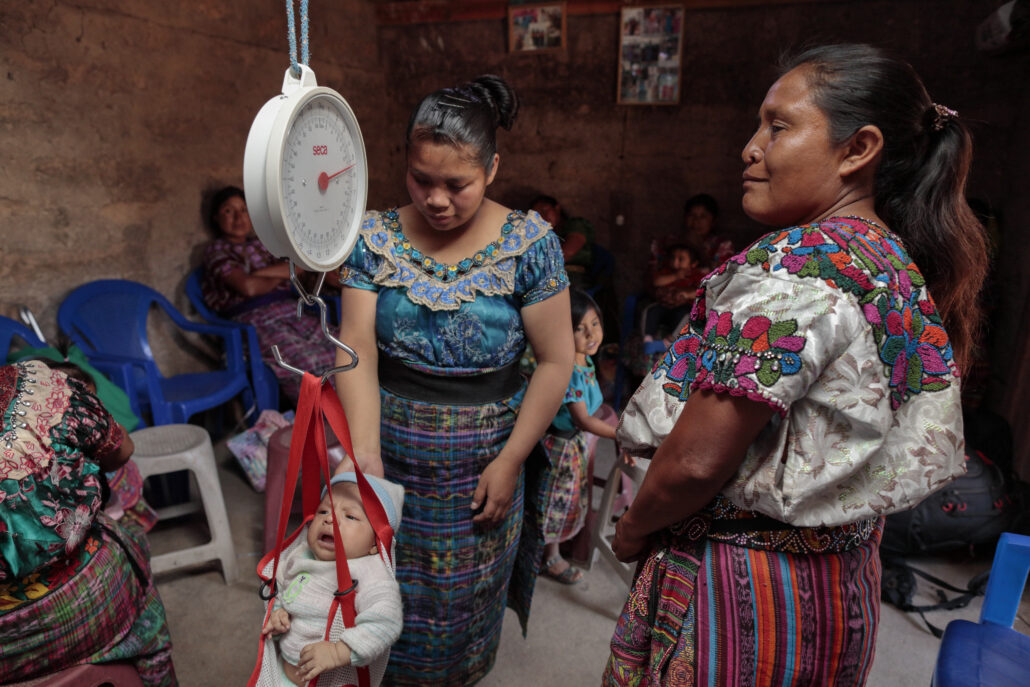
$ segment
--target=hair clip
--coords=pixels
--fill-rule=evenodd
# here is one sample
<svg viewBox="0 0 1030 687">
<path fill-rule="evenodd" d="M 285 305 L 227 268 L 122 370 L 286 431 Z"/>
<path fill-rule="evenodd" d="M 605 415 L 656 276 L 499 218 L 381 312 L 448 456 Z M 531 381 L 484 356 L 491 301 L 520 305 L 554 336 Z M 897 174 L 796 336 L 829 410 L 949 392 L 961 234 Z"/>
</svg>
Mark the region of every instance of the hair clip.
<svg viewBox="0 0 1030 687">
<path fill-rule="evenodd" d="M 446 93 L 441 97 L 448 99 L 459 102 L 466 103 L 470 103 L 475 102 L 469 98 L 462 97 L 453 93 Z"/>
<path fill-rule="evenodd" d="M 442 107 L 451 108 L 457 110 L 461 110 L 465 109 L 466 105 L 472 103 L 472 101 L 450 94 L 445 94 L 437 101 L 436 105 L 438 108 Z"/>
<path fill-rule="evenodd" d="M 958 115 L 957 111 L 936 103 L 933 103 L 932 107 L 934 111 L 932 126 L 934 131 L 938 131 L 942 130 L 946 122 L 956 118 Z"/>
</svg>

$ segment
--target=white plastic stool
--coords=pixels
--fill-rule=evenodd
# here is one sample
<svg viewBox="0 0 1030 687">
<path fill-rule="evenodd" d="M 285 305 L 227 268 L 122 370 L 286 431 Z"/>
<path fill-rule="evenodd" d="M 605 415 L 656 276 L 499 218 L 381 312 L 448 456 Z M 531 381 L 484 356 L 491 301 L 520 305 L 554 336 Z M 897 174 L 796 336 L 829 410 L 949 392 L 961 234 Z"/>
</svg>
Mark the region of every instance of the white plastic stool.
<svg viewBox="0 0 1030 687">
<path fill-rule="evenodd" d="M 146 428 L 130 433 L 136 449 L 132 457 L 143 478 L 188 469 L 195 475 L 212 540 L 205 544 L 151 557 L 151 567 L 155 574 L 215 559 L 220 560 L 226 585 L 234 582 L 238 576 L 236 555 L 217 472 L 212 444 L 208 432 L 197 426 L 186 424 L 172 424 Z M 159 520 L 181 514 L 182 509 L 158 510 Z"/>
<path fill-rule="evenodd" d="M 649 460 L 637 458 L 637 465 L 627 465 L 617 456 L 606 481 L 597 513 L 595 525 L 591 534 L 591 562 L 595 552 L 612 566 L 627 585 L 632 585 L 636 565 L 624 563 L 618 560 L 612 550 L 611 545 L 614 535 L 613 512 L 618 501 L 623 474 L 629 476 L 638 491 L 646 472 L 646 466 L 650 464 Z"/>
</svg>

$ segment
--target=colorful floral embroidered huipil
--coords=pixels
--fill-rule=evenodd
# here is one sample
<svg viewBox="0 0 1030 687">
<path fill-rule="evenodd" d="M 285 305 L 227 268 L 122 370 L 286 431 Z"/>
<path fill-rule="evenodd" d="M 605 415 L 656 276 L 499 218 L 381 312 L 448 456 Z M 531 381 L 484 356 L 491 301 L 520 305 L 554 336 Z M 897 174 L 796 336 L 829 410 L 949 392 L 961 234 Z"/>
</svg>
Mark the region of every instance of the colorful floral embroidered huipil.
<svg viewBox="0 0 1030 687">
<path fill-rule="evenodd" d="M 669 434 L 688 395 L 696 389 L 709 389 L 769 404 L 778 412 L 750 448 L 742 467 L 723 492 L 735 505 L 801 526 L 837 525 L 908 508 L 964 470 L 959 377 L 948 338 L 921 274 L 897 238 L 887 230 L 855 218 L 832 218 L 823 222 L 772 232 L 726 262 L 703 281 L 690 322 L 638 390 L 623 417 L 619 435 L 622 448 L 646 456 Z"/>
<path fill-rule="evenodd" d="M 341 280 L 344 285 L 379 292 L 376 320 L 376 336 L 381 352 L 414 367 L 438 374 L 471 374 L 502 367 L 516 361 L 527 344 L 520 310 L 562 291 L 568 283 L 557 238 L 538 214 L 510 213 L 498 239 L 454 265 L 441 264 L 414 248 L 404 234 L 396 210 L 383 212 L 371 211 L 365 214 L 357 243 L 341 270 Z"/>
</svg>

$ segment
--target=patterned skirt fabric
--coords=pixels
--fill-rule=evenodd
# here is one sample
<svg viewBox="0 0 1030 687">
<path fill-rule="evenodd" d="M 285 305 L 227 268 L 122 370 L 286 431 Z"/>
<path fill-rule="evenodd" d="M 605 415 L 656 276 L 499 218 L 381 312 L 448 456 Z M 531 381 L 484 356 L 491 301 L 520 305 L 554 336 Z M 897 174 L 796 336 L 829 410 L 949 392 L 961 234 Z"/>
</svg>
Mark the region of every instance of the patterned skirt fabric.
<svg viewBox="0 0 1030 687">
<path fill-rule="evenodd" d="M 589 505 L 588 460 L 588 444 L 585 432 L 577 432 L 573 437 L 566 439 L 548 433 L 541 442 L 550 462 L 551 468 L 549 478 L 541 484 L 540 503 L 545 504 L 542 516 L 543 537 L 546 543 L 559 543 L 569 540 L 581 530 L 585 522 Z"/>
<path fill-rule="evenodd" d="M 306 311 L 302 317 L 297 317 L 297 302 L 294 298 L 274 301 L 246 311 L 233 317 L 235 321 L 253 325 L 256 330 L 263 360 L 272 369 L 278 380 L 281 392 L 295 403 L 298 399 L 300 387 L 300 376 L 281 367 L 277 364 L 271 351 L 271 345 L 277 345 L 284 360 L 295 367 L 317 374 L 332 367 L 335 360 L 335 349 L 332 343 L 322 335 L 319 317 Z"/>
<path fill-rule="evenodd" d="M 699 517 L 674 536 L 667 533 L 662 544 L 643 562 L 613 636 L 610 657 L 601 683 L 606 687 L 653 686 L 673 687 L 863 686 L 872 663 L 879 614 L 880 568 L 878 550 L 883 520 L 874 527 L 872 535 L 856 547 L 841 552 L 795 553 L 757 549 L 709 539 Z"/>
<path fill-rule="evenodd" d="M 163 606 L 151 579 L 145 539 L 119 527 L 102 514 L 87 543 L 92 540 L 97 548 L 85 567 L 66 580 L 50 580 L 56 586 L 44 598 L 0 615 L 0 683 L 27 679 L 55 672 L 81 663 L 130 662 L 135 665 L 145 687 L 172 687 L 177 684 L 171 658 L 171 644 Z"/>
<path fill-rule="evenodd" d="M 396 538 L 397 571 L 404 602 L 404 628 L 392 649 L 384 685 L 454 686 L 474 684 L 493 667 L 506 605 L 519 606 L 525 618 L 542 548 L 542 537 L 523 536 L 525 471 L 518 481 L 511 509 L 504 521 L 491 530 L 472 526 L 471 499 L 483 469 L 500 452 L 514 425 L 515 413 L 502 402 L 475 406 L 438 406 L 405 399 L 382 390 L 382 451 L 385 475 L 406 489 L 402 523 Z M 527 516 L 525 527 L 532 532 L 536 518 Z"/>
<path fill-rule="evenodd" d="M 105 512 L 124 527 L 138 529 L 145 533 L 150 531 L 155 525 L 158 519 L 157 514 L 142 497 L 143 479 L 136 464 L 130 460 L 116 471 L 105 475 L 112 495 L 104 507 Z"/>
</svg>

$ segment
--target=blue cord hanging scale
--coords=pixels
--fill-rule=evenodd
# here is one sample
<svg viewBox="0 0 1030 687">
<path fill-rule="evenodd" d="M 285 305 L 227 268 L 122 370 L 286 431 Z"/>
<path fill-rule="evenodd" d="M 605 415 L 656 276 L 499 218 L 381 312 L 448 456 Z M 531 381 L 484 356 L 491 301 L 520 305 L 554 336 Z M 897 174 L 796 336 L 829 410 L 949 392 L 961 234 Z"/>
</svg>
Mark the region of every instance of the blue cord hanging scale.
<svg viewBox="0 0 1030 687">
<path fill-rule="evenodd" d="M 290 49 L 291 71 L 298 80 L 301 76 L 301 71 L 297 57 L 297 44 L 293 4 L 293 0 L 286 0 L 286 5 L 288 29 L 288 38 Z M 300 64 L 307 66 L 309 62 L 309 54 L 308 31 L 309 27 L 308 0 L 301 0 L 300 6 L 301 24 L 301 53 Z"/>
</svg>

